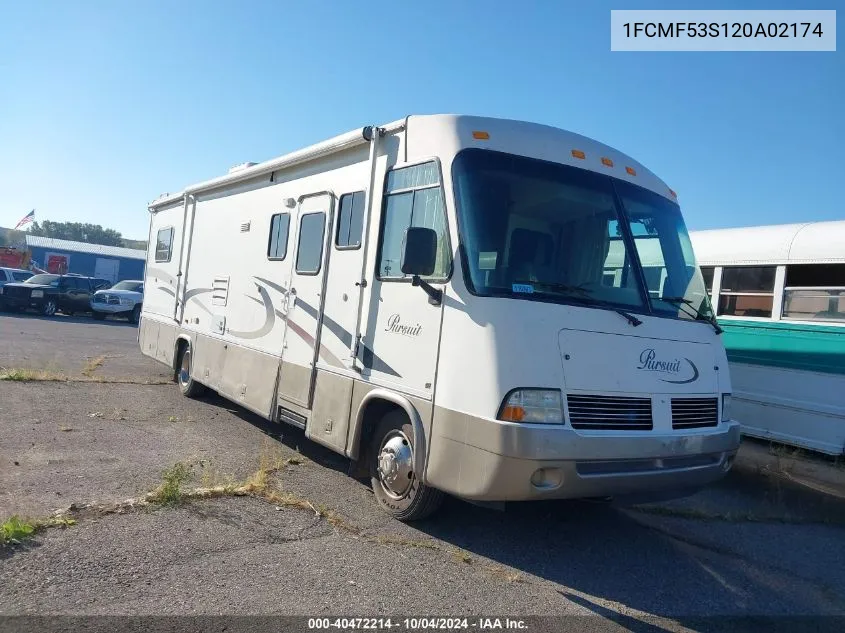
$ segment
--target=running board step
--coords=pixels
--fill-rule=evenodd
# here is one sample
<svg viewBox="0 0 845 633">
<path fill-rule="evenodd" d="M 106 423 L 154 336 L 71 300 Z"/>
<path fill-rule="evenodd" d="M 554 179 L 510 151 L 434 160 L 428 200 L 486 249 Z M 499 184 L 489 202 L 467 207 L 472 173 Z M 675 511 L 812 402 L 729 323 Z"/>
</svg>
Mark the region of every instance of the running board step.
<svg viewBox="0 0 845 633">
<path fill-rule="evenodd" d="M 278 417 L 280 421 L 284 422 L 296 427 L 304 430 L 306 427 L 307 417 L 280 406 L 279 407 Z"/>
</svg>

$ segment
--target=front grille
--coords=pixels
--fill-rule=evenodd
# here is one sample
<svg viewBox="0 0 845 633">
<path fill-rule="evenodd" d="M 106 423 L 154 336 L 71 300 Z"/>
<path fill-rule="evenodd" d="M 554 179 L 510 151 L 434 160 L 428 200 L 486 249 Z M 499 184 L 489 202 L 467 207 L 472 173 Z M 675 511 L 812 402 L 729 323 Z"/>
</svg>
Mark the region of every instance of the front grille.
<svg viewBox="0 0 845 633">
<path fill-rule="evenodd" d="M 718 426 L 718 398 L 713 397 L 709 398 L 672 398 L 672 429 L 686 429 L 710 427 Z"/>
<path fill-rule="evenodd" d="M 3 290 L 3 294 L 7 297 L 16 298 L 29 298 L 30 294 L 30 289 L 21 287 L 11 286 L 4 286 Z"/>
<path fill-rule="evenodd" d="M 106 297 L 102 295 L 94 295 L 93 300 L 94 303 L 106 303 Z"/>
<path fill-rule="evenodd" d="M 115 305 L 119 305 L 120 301 L 119 297 L 115 296 L 109 296 L 108 299 L 108 304 Z"/>
<path fill-rule="evenodd" d="M 651 399 L 594 395 L 583 395 L 569 394 L 567 398 L 570 425 L 575 429 L 588 430 L 652 430 L 653 426 L 651 403 Z"/>
</svg>

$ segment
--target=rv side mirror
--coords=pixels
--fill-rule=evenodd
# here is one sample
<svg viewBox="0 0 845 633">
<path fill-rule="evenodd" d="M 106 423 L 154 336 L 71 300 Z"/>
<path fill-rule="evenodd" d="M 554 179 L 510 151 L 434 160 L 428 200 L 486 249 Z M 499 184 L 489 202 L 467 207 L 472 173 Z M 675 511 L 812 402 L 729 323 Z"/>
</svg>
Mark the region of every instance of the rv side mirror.
<svg viewBox="0 0 845 633">
<path fill-rule="evenodd" d="M 436 262 L 437 244 L 437 236 L 435 231 L 429 228 L 417 227 L 410 227 L 406 230 L 401 257 L 401 270 L 403 274 L 430 276 L 434 271 Z"/>
<path fill-rule="evenodd" d="M 435 288 L 419 277 L 424 276 L 430 276 L 435 271 L 437 248 L 437 233 L 432 229 L 420 227 L 409 227 L 405 233 L 401 258 L 401 272 L 412 275 L 412 285 L 421 287 L 427 294 L 432 305 L 440 305 L 442 298 L 442 291 Z"/>
</svg>

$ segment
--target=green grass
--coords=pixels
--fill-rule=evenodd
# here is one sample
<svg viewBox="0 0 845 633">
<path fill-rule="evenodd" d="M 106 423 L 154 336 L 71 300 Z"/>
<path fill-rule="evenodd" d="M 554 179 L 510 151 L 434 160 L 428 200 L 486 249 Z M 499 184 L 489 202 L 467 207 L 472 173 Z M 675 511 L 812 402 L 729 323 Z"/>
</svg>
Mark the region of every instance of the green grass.
<svg viewBox="0 0 845 633">
<path fill-rule="evenodd" d="M 14 545 L 19 544 L 33 537 L 37 532 L 48 528 L 57 527 L 66 528 L 74 525 L 78 522 L 72 518 L 61 516 L 44 519 L 30 520 L 24 519 L 17 515 L 14 515 L 0 525 L 0 546 Z"/>
<path fill-rule="evenodd" d="M 162 477 L 162 483 L 153 492 L 149 498 L 150 502 L 168 506 L 172 506 L 180 504 L 183 500 L 183 493 L 181 487 L 188 479 L 190 475 L 188 467 L 183 462 L 178 462 L 163 472 Z"/>
<path fill-rule="evenodd" d="M 16 515 L 6 520 L 0 527 L 0 545 L 13 544 L 22 542 L 32 537 L 35 533 L 37 528 L 35 524 L 27 521 Z"/>
</svg>

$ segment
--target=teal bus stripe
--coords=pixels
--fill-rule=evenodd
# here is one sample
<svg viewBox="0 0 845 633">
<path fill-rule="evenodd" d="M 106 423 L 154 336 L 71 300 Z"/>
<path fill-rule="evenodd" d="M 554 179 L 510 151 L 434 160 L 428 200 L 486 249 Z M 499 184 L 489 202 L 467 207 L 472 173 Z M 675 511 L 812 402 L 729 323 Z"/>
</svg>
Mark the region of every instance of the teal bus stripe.
<svg viewBox="0 0 845 633">
<path fill-rule="evenodd" d="M 730 362 L 759 365 L 845 375 L 845 327 L 829 325 L 812 325 L 781 322 L 726 320 L 722 319 L 718 322 L 724 330 L 724 342 Z"/>
</svg>

